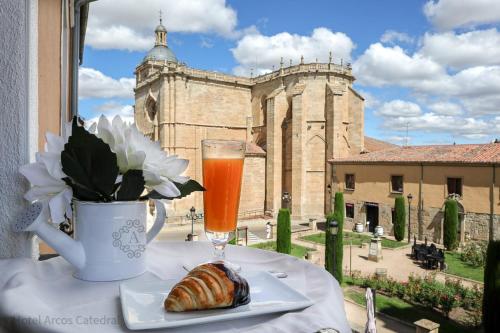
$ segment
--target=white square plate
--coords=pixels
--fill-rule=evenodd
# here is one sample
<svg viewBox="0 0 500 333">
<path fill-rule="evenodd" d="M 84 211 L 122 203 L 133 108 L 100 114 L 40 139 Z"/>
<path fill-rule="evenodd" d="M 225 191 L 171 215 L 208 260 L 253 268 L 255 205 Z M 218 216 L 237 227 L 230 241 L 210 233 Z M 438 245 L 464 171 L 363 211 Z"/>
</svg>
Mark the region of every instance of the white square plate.
<svg viewBox="0 0 500 333">
<path fill-rule="evenodd" d="M 191 325 L 243 318 L 265 314 L 303 309 L 314 304 L 311 300 L 270 274 L 262 272 L 249 272 L 242 274 L 249 282 L 251 300 L 249 304 L 230 309 L 218 309 L 177 313 L 170 313 L 165 311 L 163 303 L 172 288 L 179 280 L 162 280 L 145 282 L 129 281 L 120 284 L 120 295 L 122 310 L 127 328 L 134 330 L 174 327 Z"/>
</svg>

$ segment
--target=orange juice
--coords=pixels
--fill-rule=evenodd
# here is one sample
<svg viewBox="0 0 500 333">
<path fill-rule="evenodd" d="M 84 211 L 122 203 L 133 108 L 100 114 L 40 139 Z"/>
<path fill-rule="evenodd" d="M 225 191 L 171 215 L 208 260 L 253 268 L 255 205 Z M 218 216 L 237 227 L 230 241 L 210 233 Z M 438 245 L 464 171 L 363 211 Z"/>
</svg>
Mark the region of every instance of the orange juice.
<svg viewBox="0 0 500 333">
<path fill-rule="evenodd" d="M 237 216 L 239 205 L 241 184 L 243 169 L 243 159 L 203 159 L 203 185 L 206 190 L 203 194 L 204 200 L 204 210 L 205 230 L 215 232 L 233 232 L 236 228 L 237 220 Z"/>
</svg>

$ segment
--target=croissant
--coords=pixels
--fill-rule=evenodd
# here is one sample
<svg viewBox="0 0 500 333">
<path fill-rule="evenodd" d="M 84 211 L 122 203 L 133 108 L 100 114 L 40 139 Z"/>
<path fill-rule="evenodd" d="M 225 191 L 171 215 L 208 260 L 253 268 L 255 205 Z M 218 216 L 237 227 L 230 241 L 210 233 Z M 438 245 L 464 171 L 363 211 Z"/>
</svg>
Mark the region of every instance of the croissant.
<svg viewBox="0 0 500 333">
<path fill-rule="evenodd" d="M 232 308 L 247 304 L 250 302 L 249 286 L 246 280 L 229 267 L 225 266 L 223 262 L 214 262 L 200 265 L 189 272 L 187 276 L 174 286 L 165 300 L 163 305 L 168 312 L 179 312 L 220 308 Z"/>
</svg>

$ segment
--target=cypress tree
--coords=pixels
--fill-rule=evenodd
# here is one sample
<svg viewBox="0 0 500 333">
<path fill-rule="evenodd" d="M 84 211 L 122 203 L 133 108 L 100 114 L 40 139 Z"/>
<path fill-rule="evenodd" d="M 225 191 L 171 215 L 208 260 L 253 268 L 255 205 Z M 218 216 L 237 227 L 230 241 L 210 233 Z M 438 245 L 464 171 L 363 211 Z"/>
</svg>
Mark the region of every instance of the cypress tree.
<svg viewBox="0 0 500 333">
<path fill-rule="evenodd" d="M 484 284 L 483 307 L 483 323 L 485 332 L 497 332 L 500 325 L 500 318 L 498 311 L 500 308 L 500 240 L 495 241 L 491 240 L 488 245 L 487 251 L 486 264 L 484 274 Z"/>
<path fill-rule="evenodd" d="M 458 205 L 456 200 L 452 199 L 448 199 L 445 203 L 444 222 L 444 232 L 443 243 L 447 250 L 455 250 L 458 246 L 457 238 L 458 218 L 459 218 L 458 213 Z"/>
<path fill-rule="evenodd" d="M 336 218 L 335 217 L 334 213 L 329 213 L 326 218 L 325 233 L 325 269 L 333 275 L 334 275 L 334 270 L 333 255 L 332 257 L 333 251 L 333 244 L 331 240 L 331 235 L 329 226 L 330 222 L 334 220 Z"/>
<path fill-rule="evenodd" d="M 278 214 L 277 231 L 276 251 L 280 253 L 291 254 L 291 230 L 290 211 L 287 209 L 280 209 Z"/>
<path fill-rule="evenodd" d="M 400 195 L 395 198 L 394 215 L 394 236 L 397 241 L 402 241 L 405 236 L 406 222 L 405 224 L 406 216 L 405 205 L 405 201 L 404 197 Z"/>
<path fill-rule="evenodd" d="M 343 193 L 341 192 L 336 192 L 335 195 L 334 209 L 334 213 L 338 213 L 342 218 L 342 222 L 345 215 L 345 206 L 344 202 Z"/>
<path fill-rule="evenodd" d="M 343 226 L 345 210 L 344 206 L 343 193 L 339 192 L 335 193 L 334 213 L 327 215 L 325 241 L 325 268 L 336 278 L 339 283 L 342 283 L 343 277 L 343 268 L 342 264 L 343 260 Z M 336 236 L 335 249 L 333 246 L 333 235 L 331 235 L 329 225 L 332 220 L 336 220 L 338 224 L 338 232 Z M 333 251 L 335 251 L 335 262 L 333 262 Z"/>
</svg>

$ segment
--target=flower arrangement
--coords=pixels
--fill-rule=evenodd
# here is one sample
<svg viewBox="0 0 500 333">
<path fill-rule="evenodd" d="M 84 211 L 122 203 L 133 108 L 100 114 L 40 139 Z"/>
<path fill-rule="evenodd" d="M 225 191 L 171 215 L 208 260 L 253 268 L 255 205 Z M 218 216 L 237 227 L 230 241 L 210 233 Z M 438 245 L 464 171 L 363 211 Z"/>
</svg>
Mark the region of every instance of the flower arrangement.
<svg viewBox="0 0 500 333">
<path fill-rule="evenodd" d="M 30 202 L 39 200 L 48 202 L 52 223 L 61 223 L 72 215 L 71 202 L 72 198 L 84 201 L 104 202 L 121 201 L 131 201 L 151 199 L 174 199 L 181 198 L 195 191 L 204 191 L 203 187 L 197 182 L 182 175 L 188 166 L 188 160 L 181 159 L 162 150 L 158 142 L 153 142 L 138 131 L 135 125 L 126 123 L 117 115 L 110 123 L 105 116 L 101 116 L 98 121 L 86 129 L 82 120 L 75 117 L 72 122 L 65 127 L 65 134 L 61 137 L 47 132 L 45 151 L 36 153 L 36 162 L 21 166 L 20 171 L 33 186 L 24 196 Z"/>
</svg>

